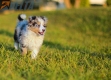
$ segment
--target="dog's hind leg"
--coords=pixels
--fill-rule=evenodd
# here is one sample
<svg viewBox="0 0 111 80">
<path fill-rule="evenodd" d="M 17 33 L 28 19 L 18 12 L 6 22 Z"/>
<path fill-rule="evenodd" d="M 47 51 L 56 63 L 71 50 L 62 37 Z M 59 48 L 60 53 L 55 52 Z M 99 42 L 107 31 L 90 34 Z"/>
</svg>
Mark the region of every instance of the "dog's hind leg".
<svg viewBox="0 0 111 80">
<path fill-rule="evenodd" d="M 14 45 L 15 49 L 18 50 L 19 48 L 19 43 L 15 42 Z"/>
<path fill-rule="evenodd" d="M 39 50 L 35 49 L 34 49 L 31 54 L 31 58 L 34 59 L 36 59 L 37 53 L 38 55 Z"/>
<path fill-rule="evenodd" d="M 15 49 L 18 50 L 19 48 L 19 42 L 17 32 L 17 30 L 15 30 L 14 35 L 13 37 L 15 42 L 14 45 Z"/>
</svg>

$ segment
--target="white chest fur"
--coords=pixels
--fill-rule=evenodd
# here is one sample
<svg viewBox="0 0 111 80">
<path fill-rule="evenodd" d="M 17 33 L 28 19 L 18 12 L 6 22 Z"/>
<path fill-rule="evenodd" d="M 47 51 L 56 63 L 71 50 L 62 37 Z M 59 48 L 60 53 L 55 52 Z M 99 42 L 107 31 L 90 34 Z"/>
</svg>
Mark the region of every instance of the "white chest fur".
<svg viewBox="0 0 111 80">
<path fill-rule="evenodd" d="M 29 50 L 38 49 L 39 49 L 43 42 L 44 36 L 45 35 L 38 35 L 33 32 L 29 30 L 24 33 L 22 42 Z"/>
</svg>

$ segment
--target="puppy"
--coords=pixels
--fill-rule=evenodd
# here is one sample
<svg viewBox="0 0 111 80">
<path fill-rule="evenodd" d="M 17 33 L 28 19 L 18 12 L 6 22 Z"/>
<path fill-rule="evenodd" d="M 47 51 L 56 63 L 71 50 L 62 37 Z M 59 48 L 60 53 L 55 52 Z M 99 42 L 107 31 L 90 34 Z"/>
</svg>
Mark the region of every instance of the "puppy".
<svg viewBox="0 0 111 80">
<path fill-rule="evenodd" d="M 46 30 L 47 18 L 42 16 L 30 16 L 28 20 L 29 21 L 25 20 L 26 16 L 25 14 L 20 14 L 18 17 L 18 19 L 19 21 L 15 30 L 14 36 L 15 46 L 14 44 L 15 48 L 16 49 L 20 49 L 22 55 L 28 54 L 27 53 L 27 51 L 31 51 L 31 58 L 34 59 L 35 59 L 39 51 L 44 39 L 44 37 Z"/>
</svg>

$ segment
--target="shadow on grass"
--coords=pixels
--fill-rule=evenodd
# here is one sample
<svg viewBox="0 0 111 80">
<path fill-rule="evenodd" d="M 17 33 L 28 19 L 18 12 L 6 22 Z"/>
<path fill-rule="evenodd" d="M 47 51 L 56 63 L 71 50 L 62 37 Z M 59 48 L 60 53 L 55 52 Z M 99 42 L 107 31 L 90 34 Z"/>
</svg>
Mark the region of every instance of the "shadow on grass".
<svg viewBox="0 0 111 80">
<path fill-rule="evenodd" d="M 106 50 L 106 49 L 110 49 L 108 48 L 107 48 L 101 52 L 95 52 L 97 51 L 93 52 L 91 51 L 87 48 L 86 47 L 74 46 L 70 47 L 72 46 L 62 46 L 61 44 L 57 43 L 50 42 L 48 41 L 44 41 L 44 45 L 47 47 L 57 49 L 63 52 L 68 51 L 72 52 L 73 53 L 78 52 L 82 55 L 90 55 L 88 56 L 93 57 L 105 59 L 106 58 L 111 59 L 111 53 Z M 106 51 L 107 51 L 107 52 L 106 53 Z M 104 53 L 105 53 L 105 54 L 104 55 Z"/>
<path fill-rule="evenodd" d="M 0 49 L 3 49 L 4 47 L 5 50 L 14 51 L 15 49 L 11 44 L 5 43 L 0 43 Z"/>
<path fill-rule="evenodd" d="M 44 43 L 43 44 L 47 47 L 56 49 L 60 50 L 64 52 L 65 51 L 69 51 L 73 52 L 77 51 L 76 48 L 74 48 L 70 46 L 64 46 L 58 43 L 48 42 L 50 41 L 44 41 Z"/>
<path fill-rule="evenodd" d="M 11 37 L 13 37 L 13 34 L 7 30 L 2 30 L 4 29 L 0 30 L 0 34 L 3 35 Z"/>
<path fill-rule="evenodd" d="M 6 50 L 13 51 L 14 49 L 14 47 L 10 44 L 5 42 L 3 43 L 4 42 L 0 43 L 0 47 L 1 49 L 4 48 Z M 13 38 L 13 34 L 7 30 L 2 30 L 4 29 L 0 30 L 0 35 L 1 35 L 7 36 Z"/>
</svg>

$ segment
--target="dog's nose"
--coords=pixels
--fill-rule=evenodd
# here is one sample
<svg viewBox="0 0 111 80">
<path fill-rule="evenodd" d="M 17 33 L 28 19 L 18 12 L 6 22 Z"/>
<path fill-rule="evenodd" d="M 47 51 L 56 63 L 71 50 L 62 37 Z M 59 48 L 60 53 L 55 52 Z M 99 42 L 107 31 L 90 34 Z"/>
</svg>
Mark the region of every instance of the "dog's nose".
<svg viewBox="0 0 111 80">
<path fill-rule="evenodd" d="M 45 30 L 46 29 L 42 29 L 43 33 Z"/>
</svg>

